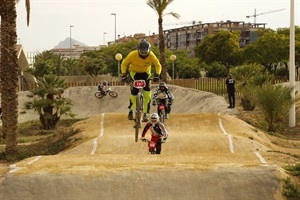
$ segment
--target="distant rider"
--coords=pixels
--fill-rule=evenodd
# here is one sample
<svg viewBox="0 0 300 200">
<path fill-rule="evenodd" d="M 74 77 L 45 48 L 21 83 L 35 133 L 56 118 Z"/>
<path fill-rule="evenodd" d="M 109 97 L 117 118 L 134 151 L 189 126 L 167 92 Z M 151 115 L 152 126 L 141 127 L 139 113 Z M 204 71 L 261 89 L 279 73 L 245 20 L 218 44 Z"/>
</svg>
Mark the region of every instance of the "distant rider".
<svg viewBox="0 0 300 200">
<path fill-rule="evenodd" d="M 148 121 L 148 114 L 150 109 L 151 95 L 151 87 L 149 78 L 151 75 L 151 65 L 154 64 L 156 73 L 153 79 L 154 82 L 158 82 L 161 71 L 161 65 L 159 61 L 155 55 L 151 50 L 151 46 L 149 42 L 145 40 L 141 40 L 138 46 L 139 49 L 131 51 L 123 61 L 121 65 L 122 81 L 126 82 L 127 80 L 126 72 L 129 64 L 129 75 L 131 80 L 146 80 L 146 86 L 143 90 L 144 102 L 143 108 L 144 114 L 143 121 Z M 130 104 L 128 108 L 130 109 L 128 116 L 128 120 L 133 120 L 133 111 L 136 107 L 136 97 L 138 93 L 138 89 L 134 88 L 131 84 Z"/>
<path fill-rule="evenodd" d="M 140 139 L 145 142 L 148 140 L 145 137 L 146 134 L 149 129 L 150 129 L 151 133 L 151 141 L 156 142 L 156 154 L 160 154 L 161 153 L 161 149 L 162 143 L 163 143 L 167 140 L 168 134 L 168 133 L 163 123 L 159 121 L 159 117 L 157 113 L 152 113 L 150 117 L 150 120 L 145 126 L 142 133 L 142 137 Z M 153 149 L 152 150 L 149 146 L 149 153 L 152 153 Z M 163 140 L 162 138 L 163 136 Z"/>
<path fill-rule="evenodd" d="M 173 102 L 174 99 L 174 95 L 168 90 L 168 87 L 165 82 L 161 82 L 157 88 L 154 94 L 153 93 L 152 101 L 152 105 L 155 106 L 156 106 L 157 103 L 158 105 L 162 102 L 165 106 L 167 108 L 166 110 L 166 114 L 165 118 L 168 119 L 168 114 L 170 114 L 171 110 L 171 106 Z M 167 98 L 164 98 L 165 97 Z"/>
<path fill-rule="evenodd" d="M 106 93 L 106 89 L 105 89 L 108 84 L 109 83 L 105 80 L 101 82 L 100 82 L 98 86 L 98 90 L 102 93 L 101 94 L 105 95 Z"/>
</svg>

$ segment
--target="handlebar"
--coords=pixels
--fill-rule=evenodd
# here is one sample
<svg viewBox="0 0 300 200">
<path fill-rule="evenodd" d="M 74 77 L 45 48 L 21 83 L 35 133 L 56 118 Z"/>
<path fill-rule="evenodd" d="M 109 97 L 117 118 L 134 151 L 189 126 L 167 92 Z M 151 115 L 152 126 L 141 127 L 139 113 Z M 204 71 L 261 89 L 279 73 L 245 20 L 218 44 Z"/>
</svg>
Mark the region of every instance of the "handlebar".
<svg viewBox="0 0 300 200">
<path fill-rule="evenodd" d="M 134 81 L 128 73 L 126 76 L 126 77 L 125 81 L 121 80 L 123 81 L 121 82 L 130 83 Z M 149 76 L 147 80 L 153 81 L 155 77 L 150 76 L 150 78 Z M 158 82 L 160 79 L 157 81 Z"/>
</svg>

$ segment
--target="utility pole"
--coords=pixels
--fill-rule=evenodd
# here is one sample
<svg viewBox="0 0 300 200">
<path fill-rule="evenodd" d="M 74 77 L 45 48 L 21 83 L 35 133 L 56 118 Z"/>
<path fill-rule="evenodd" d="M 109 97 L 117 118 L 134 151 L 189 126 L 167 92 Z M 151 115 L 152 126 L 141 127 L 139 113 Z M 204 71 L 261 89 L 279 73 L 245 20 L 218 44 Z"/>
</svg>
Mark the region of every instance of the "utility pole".
<svg viewBox="0 0 300 200">
<path fill-rule="evenodd" d="M 75 26 L 71 25 L 70 28 L 70 50 L 69 48 L 70 52 L 70 60 L 72 57 L 72 35 L 71 28 Z"/>
</svg>

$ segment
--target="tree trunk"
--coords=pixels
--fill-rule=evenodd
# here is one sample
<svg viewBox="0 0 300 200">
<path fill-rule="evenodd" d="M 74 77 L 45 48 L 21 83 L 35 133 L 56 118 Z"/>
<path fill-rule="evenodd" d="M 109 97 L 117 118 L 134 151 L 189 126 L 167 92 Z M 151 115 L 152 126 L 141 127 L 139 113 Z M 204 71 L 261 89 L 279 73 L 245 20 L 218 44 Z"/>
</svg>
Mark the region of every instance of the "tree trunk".
<svg viewBox="0 0 300 200">
<path fill-rule="evenodd" d="M 14 155 L 17 151 L 17 139 L 18 117 L 18 98 L 17 94 L 18 84 L 18 62 L 16 48 L 17 39 L 16 28 L 16 1 L 4 0 L 1 9 L 3 9 L 1 13 L 1 64 L 0 68 L 1 90 L 1 104 L 3 113 L 2 118 L 2 135 L 6 142 L 6 146 L 5 149 L 6 155 Z"/>
<path fill-rule="evenodd" d="M 162 16 L 160 16 L 158 20 L 159 30 L 159 44 L 160 58 L 160 62 L 162 66 L 162 70 L 161 77 L 164 82 L 168 81 L 167 80 L 167 68 L 166 63 L 165 50 L 165 46 L 163 30 L 162 22 L 163 22 Z"/>
</svg>

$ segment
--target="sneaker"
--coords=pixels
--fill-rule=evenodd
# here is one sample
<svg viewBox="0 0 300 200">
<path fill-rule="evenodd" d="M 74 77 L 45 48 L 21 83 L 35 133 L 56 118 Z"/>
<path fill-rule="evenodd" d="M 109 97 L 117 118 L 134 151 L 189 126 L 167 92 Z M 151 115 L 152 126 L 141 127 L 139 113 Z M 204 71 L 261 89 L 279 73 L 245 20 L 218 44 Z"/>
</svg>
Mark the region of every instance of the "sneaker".
<svg viewBox="0 0 300 200">
<path fill-rule="evenodd" d="M 143 120 L 143 122 L 148 122 L 148 117 L 146 113 L 144 113 Z"/>
<path fill-rule="evenodd" d="M 156 151 L 154 149 L 150 149 L 152 150 L 149 150 L 149 154 L 156 154 Z"/>
<path fill-rule="evenodd" d="M 165 119 L 168 119 L 169 118 L 168 114 L 165 114 Z"/>
<path fill-rule="evenodd" d="M 128 116 L 128 120 L 133 120 L 133 112 L 134 111 L 130 110 Z"/>
</svg>

